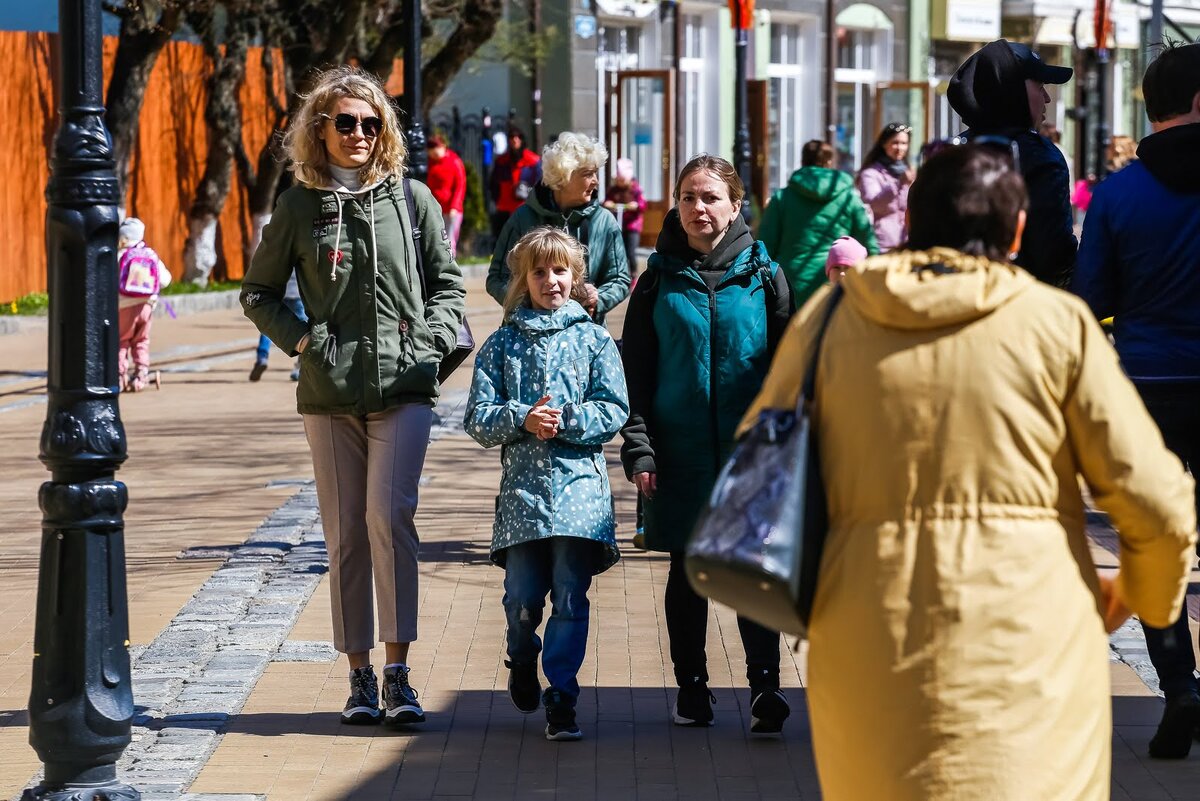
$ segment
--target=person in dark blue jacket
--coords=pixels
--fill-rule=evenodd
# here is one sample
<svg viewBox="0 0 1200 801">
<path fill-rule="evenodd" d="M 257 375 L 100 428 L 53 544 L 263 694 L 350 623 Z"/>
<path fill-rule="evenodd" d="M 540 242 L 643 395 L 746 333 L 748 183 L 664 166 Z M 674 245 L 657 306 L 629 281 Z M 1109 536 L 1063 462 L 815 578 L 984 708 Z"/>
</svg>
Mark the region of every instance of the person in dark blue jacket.
<svg viewBox="0 0 1200 801">
<path fill-rule="evenodd" d="M 1045 283 L 1063 287 L 1069 285 L 1077 248 L 1070 202 L 1069 172 L 1064 156 L 1052 142 L 1035 131 L 1045 119 L 1046 106 L 1051 100 L 1045 89 L 1046 84 L 1066 84 L 1073 76 L 1070 68 L 1046 64 L 1026 45 L 1002 39 L 990 43 L 964 61 L 950 81 L 946 97 L 969 129 L 961 135 L 970 140 L 994 136 L 1017 144 L 1019 169 L 1026 184 L 1029 201 L 1027 223 L 1016 263 Z"/>
<path fill-rule="evenodd" d="M 1200 44 L 1166 48 L 1147 70 L 1142 86 L 1153 133 L 1140 142 L 1137 159 L 1096 187 L 1085 221 L 1072 290 L 1084 299 L 1099 318 L 1114 317 L 1114 337 L 1123 368 L 1135 384 L 1168 445 L 1194 475 L 1200 467 Z M 1169 630 L 1144 627 L 1150 656 L 1166 699 L 1164 717 L 1150 745 L 1150 755 L 1161 759 L 1186 757 L 1194 734 L 1200 736 L 1200 688 L 1194 675 L 1196 665 L 1185 607 L 1178 621 Z"/>
</svg>

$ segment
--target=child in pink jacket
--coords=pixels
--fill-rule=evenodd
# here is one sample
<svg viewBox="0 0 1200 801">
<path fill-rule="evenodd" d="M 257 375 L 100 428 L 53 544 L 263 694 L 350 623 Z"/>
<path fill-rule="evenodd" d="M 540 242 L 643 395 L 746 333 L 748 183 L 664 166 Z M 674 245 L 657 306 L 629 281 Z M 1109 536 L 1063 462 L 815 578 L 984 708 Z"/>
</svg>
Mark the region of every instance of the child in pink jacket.
<svg viewBox="0 0 1200 801">
<path fill-rule="evenodd" d="M 171 275 L 159 257 L 144 241 L 145 225 L 141 220 L 131 217 L 122 222 L 119 229 L 118 245 L 120 342 L 118 360 L 120 386 L 123 391 L 142 391 L 151 379 L 149 368 L 149 345 L 152 314 L 158 300 L 159 291 L 170 283 Z M 133 376 L 128 378 L 128 362 L 131 356 L 134 364 Z M 157 373 L 154 378 L 157 385 Z"/>
</svg>

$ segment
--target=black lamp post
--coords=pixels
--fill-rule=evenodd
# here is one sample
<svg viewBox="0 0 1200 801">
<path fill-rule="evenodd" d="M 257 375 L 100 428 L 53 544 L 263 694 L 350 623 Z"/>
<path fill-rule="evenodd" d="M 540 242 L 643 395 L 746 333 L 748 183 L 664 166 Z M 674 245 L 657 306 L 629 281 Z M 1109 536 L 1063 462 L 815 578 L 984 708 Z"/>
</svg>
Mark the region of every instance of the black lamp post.
<svg viewBox="0 0 1200 801">
<path fill-rule="evenodd" d="M 408 22 L 407 39 L 403 61 L 404 77 L 403 106 L 408 115 L 409 125 L 407 135 L 409 154 L 408 175 L 424 182 L 427 176 L 428 162 L 426 150 L 426 139 L 423 122 L 421 91 L 421 33 L 422 23 L 421 0 L 404 0 L 403 15 Z"/>
<path fill-rule="evenodd" d="M 1111 131 L 1108 118 L 1110 103 L 1109 92 L 1110 52 L 1108 46 L 1108 39 L 1111 28 L 1107 0 L 1097 0 L 1094 13 L 1094 31 L 1096 51 L 1096 78 L 1097 112 L 1095 133 L 1096 179 L 1103 179 L 1108 171 L 1108 151 L 1111 140 Z"/>
<path fill-rule="evenodd" d="M 746 190 L 742 208 L 742 216 L 749 223 L 751 214 L 750 190 L 751 182 L 750 176 L 751 152 L 747 86 L 749 31 L 753 20 L 754 0 L 729 0 L 732 22 L 735 33 L 735 131 L 733 164 Z"/>
<path fill-rule="evenodd" d="M 61 103 L 47 192 L 48 207 L 46 233 L 50 303 L 47 414 L 40 442 L 40 457 L 52 474 L 38 491 L 43 520 L 30 703 L 30 742 L 46 768 L 43 783 L 23 796 L 29 801 L 129 801 L 141 798 L 136 790 L 117 781 L 115 764 L 130 741 L 133 701 L 130 673 L 123 533 L 127 491 L 113 476 L 126 457 L 126 442 L 118 408 L 117 208 L 120 198 L 109 136 L 103 124 L 101 0 L 59 0 Z"/>
</svg>

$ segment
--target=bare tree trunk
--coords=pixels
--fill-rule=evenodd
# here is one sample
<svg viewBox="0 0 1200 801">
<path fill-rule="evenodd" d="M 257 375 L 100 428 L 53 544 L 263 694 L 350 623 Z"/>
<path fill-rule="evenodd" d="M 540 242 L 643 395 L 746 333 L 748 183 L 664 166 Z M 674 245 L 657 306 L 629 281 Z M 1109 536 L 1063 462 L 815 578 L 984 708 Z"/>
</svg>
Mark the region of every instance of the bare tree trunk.
<svg viewBox="0 0 1200 801">
<path fill-rule="evenodd" d="M 421 75 L 423 115 L 427 117 L 433 107 L 469 58 L 492 37 L 503 14 L 502 0 L 465 0 L 457 25 L 442 48 L 423 65 Z"/>
<path fill-rule="evenodd" d="M 216 241 L 217 224 L 231 188 L 235 153 L 241 139 L 241 110 L 238 94 L 245 77 L 247 52 L 254 22 L 241 3 L 225 3 L 226 16 L 224 53 L 216 40 L 215 5 L 191 17 L 192 27 L 200 32 L 205 50 L 212 64 L 212 70 L 206 83 L 208 95 L 204 114 L 207 132 L 208 146 L 205 168 L 188 215 L 189 234 L 184 251 L 184 280 L 206 285 L 219 256 Z"/>
<path fill-rule="evenodd" d="M 129 165 L 136 142 L 139 117 L 150 76 L 159 54 L 178 28 L 182 17 L 183 0 L 170 0 L 160 3 L 151 3 L 140 0 L 129 0 L 123 5 L 106 4 L 105 9 L 121 17 L 117 50 L 106 97 L 106 125 L 112 137 L 117 176 L 123 199 L 127 193 L 129 182 Z"/>
</svg>

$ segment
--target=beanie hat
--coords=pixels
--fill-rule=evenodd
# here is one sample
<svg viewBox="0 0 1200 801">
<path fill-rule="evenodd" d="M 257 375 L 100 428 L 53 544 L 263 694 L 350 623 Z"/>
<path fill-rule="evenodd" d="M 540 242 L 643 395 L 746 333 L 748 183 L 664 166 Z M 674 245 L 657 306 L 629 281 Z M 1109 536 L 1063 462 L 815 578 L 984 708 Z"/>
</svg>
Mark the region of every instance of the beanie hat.
<svg viewBox="0 0 1200 801">
<path fill-rule="evenodd" d="M 834 273 L 840 268 L 852 266 L 868 257 L 868 253 L 865 247 L 850 236 L 842 236 L 833 243 L 828 254 L 825 267 L 827 278 L 832 279 Z"/>
<path fill-rule="evenodd" d="M 617 159 L 616 165 L 616 176 L 627 182 L 632 182 L 634 175 L 634 165 L 632 160 L 624 157 Z"/>
<path fill-rule="evenodd" d="M 145 226 L 141 220 L 135 217 L 127 217 L 120 225 L 119 229 L 118 246 L 124 248 L 133 246 L 144 240 Z"/>
</svg>

